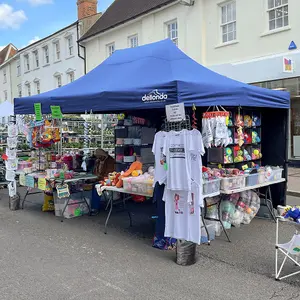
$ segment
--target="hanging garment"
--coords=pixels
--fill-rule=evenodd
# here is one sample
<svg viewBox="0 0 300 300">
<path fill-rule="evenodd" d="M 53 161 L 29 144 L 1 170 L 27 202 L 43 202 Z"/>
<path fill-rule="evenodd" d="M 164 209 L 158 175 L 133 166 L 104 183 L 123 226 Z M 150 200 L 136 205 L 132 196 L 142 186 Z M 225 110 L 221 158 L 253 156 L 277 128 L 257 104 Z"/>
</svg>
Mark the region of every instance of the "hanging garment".
<svg viewBox="0 0 300 300">
<path fill-rule="evenodd" d="M 154 182 L 154 186 L 156 182 L 159 182 L 159 184 L 162 184 L 166 182 L 167 173 L 166 166 L 166 157 L 163 153 L 163 151 L 165 140 L 167 136 L 167 132 L 161 131 L 159 131 L 159 132 L 155 134 L 154 142 L 153 144 L 152 151 L 155 157 L 155 161 Z"/>
<path fill-rule="evenodd" d="M 193 186 L 193 192 L 183 191 L 174 191 L 166 189 L 165 190 L 163 198 L 165 202 L 166 223 L 165 228 L 165 236 L 190 241 L 195 243 L 200 244 L 201 238 L 201 220 L 200 216 L 199 191 L 200 189 L 196 187 L 195 189 Z"/>
</svg>

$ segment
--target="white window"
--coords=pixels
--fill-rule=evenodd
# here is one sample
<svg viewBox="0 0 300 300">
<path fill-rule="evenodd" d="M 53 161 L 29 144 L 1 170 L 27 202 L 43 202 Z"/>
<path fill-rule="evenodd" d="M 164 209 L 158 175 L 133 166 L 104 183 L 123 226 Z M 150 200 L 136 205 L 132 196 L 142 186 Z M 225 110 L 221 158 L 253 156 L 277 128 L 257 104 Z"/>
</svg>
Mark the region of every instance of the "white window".
<svg viewBox="0 0 300 300">
<path fill-rule="evenodd" d="M 221 6 L 221 22 L 222 38 L 222 42 L 224 43 L 236 40 L 236 2 L 232 1 Z"/>
<path fill-rule="evenodd" d="M 8 96 L 7 91 L 4 91 L 4 101 L 7 101 L 8 100 Z"/>
<path fill-rule="evenodd" d="M 107 47 L 107 55 L 108 57 L 112 55 L 115 51 L 115 43 L 110 43 L 112 44 L 108 44 Z"/>
<path fill-rule="evenodd" d="M 178 24 L 176 19 L 175 21 L 174 21 L 167 23 L 167 37 L 173 41 L 173 43 L 177 45 L 178 47 Z"/>
<path fill-rule="evenodd" d="M 56 87 L 58 88 L 62 86 L 62 79 L 61 75 L 57 75 L 55 76 L 56 82 Z"/>
<path fill-rule="evenodd" d="M 25 55 L 24 56 L 24 60 L 25 68 L 25 72 L 26 72 L 30 71 L 30 67 L 29 54 Z"/>
<path fill-rule="evenodd" d="M 17 76 L 21 76 L 21 71 L 20 60 L 17 60 Z"/>
<path fill-rule="evenodd" d="M 30 83 L 26 83 L 25 85 L 27 93 L 27 96 L 31 96 L 31 88 Z"/>
<path fill-rule="evenodd" d="M 68 74 L 69 80 L 70 83 L 74 81 L 75 75 L 74 77 L 74 72 L 71 72 Z"/>
<path fill-rule="evenodd" d="M 60 45 L 59 41 L 58 41 L 54 43 L 54 47 L 55 55 L 54 53 L 55 57 L 55 61 L 59 61 L 60 59 Z"/>
<path fill-rule="evenodd" d="M 275 29 L 284 27 L 289 25 L 288 12 L 288 0 L 268 0 L 268 4 L 269 24 L 269 30 L 273 30 Z"/>
<path fill-rule="evenodd" d="M 74 53 L 74 47 L 73 40 L 73 36 L 69 36 L 67 39 L 68 52 L 68 56 L 72 56 Z"/>
<path fill-rule="evenodd" d="M 34 56 L 34 60 L 35 68 L 39 68 L 39 57 L 38 50 L 35 50 L 33 53 Z"/>
<path fill-rule="evenodd" d="M 138 47 L 138 35 L 133 35 L 135 36 L 131 36 L 128 38 L 129 42 L 129 47 L 132 48 Z"/>
<path fill-rule="evenodd" d="M 17 87 L 18 91 L 18 97 L 21 98 L 22 96 L 22 87 L 20 83 Z"/>
<path fill-rule="evenodd" d="M 49 48 L 48 46 L 44 46 L 43 48 L 44 62 L 45 65 L 49 64 L 50 60 L 49 62 Z"/>
<path fill-rule="evenodd" d="M 35 90 L 36 94 L 40 94 L 41 90 L 40 92 L 40 81 L 36 80 L 38 81 L 35 81 Z"/>
<path fill-rule="evenodd" d="M 6 69 L 3 69 L 3 83 L 6 83 L 7 81 L 7 76 Z"/>
</svg>

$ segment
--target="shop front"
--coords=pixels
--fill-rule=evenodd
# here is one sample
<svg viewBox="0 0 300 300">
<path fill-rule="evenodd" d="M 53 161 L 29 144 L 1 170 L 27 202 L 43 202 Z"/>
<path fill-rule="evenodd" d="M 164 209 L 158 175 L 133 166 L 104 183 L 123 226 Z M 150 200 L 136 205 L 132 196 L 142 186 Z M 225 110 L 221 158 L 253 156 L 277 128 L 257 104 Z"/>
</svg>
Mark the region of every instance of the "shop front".
<svg viewBox="0 0 300 300">
<path fill-rule="evenodd" d="M 291 98 L 291 106 L 289 116 L 289 130 L 288 139 L 289 143 L 288 152 L 289 163 L 296 164 L 300 161 L 300 70 L 296 67 L 300 66 L 300 51 L 296 50 L 294 51 L 277 55 L 268 56 L 246 61 L 236 63 L 220 65 L 211 67 L 211 69 L 219 73 L 234 79 L 264 88 L 279 90 L 286 90 L 290 92 Z"/>
</svg>

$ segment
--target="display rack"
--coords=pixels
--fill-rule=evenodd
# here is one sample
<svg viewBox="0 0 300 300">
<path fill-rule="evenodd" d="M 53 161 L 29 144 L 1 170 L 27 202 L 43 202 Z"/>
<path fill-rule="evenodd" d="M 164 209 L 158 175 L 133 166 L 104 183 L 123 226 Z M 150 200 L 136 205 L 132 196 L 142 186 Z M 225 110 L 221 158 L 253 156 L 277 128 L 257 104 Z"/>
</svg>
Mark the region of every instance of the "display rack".
<svg viewBox="0 0 300 300">
<path fill-rule="evenodd" d="M 262 154 L 261 142 L 262 138 L 261 121 L 261 112 L 254 110 L 244 110 L 240 108 L 235 109 L 237 110 L 229 110 L 231 123 L 229 123 L 228 128 L 231 135 L 232 141 L 227 147 L 213 147 L 207 149 L 207 158 L 208 166 L 213 167 L 220 165 L 227 168 L 236 168 L 241 169 L 247 164 L 249 168 L 254 163 L 261 166 L 261 157 L 257 158 L 253 156 L 256 149 Z M 237 126 L 235 124 L 236 117 L 240 115 L 244 123 L 243 132 L 245 136 L 243 145 L 239 147 L 237 141 Z M 237 153 L 236 149 L 240 149 L 243 152 L 243 161 L 236 161 Z M 255 125 L 247 125 L 247 122 L 245 122 L 245 116 L 250 116 L 252 121 L 256 119 Z M 231 162 L 225 161 L 226 151 L 228 149 L 230 149 L 232 154 L 231 157 Z M 246 150 L 249 156 L 246 159 L 245 150 Z M 256 134 L 259 140 L 257 143 L 257 138 L 253 139 Z"/>
</svg>

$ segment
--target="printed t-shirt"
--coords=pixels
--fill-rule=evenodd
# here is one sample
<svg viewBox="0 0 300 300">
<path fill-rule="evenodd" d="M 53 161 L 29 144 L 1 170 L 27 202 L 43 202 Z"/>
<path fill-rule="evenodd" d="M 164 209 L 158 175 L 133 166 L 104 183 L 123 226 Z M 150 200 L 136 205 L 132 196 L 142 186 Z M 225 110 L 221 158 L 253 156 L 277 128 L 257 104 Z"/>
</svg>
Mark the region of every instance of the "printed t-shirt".
<svg viewBox="0 0 300 300">
<path fill-rule="evenodd" d="M 163 199 L 165 202 L 165 213 L 166 217 L 165 224 L 165 236 L 190 241 L 195 243 L 200 244 L 201 238 L 201 222 L 200 213 L 201 215 L 200 206 L 198 202 L 200 198 L 198 194 L 200 190 L 196 187 L 192 192 L 186 191 L 174 191 L 166 189 L 164 193 Z"/>
<path fill-rule="evenodd" d="M 163 153 L 163 150 L 165 141 L 167 134 L 167 132 L 161 131 L 155 134 L 155 136 L 152 151 L 155 157 L 155 165 L 154 182 L 154 186 L 156 182 L 160 182 L 158 183 L 161 184 L 165 183 L 167 175 L 167 172 L 165 166 L 166 161 L 166 157 Z"/>
<path fill-rule="evenodd" d="M 167 189 L 171 190 L 175 190 L 188 191 L 191 189 L 191 177 L 188 166 L 187 161 L 188 145 L 187 140 L 188 136 L 187 134 L 187 130 L 183 130 L 178 132 L 173 131 L 169 132 L 164 144 L 163 153 L 166 157 L 167 163 Z"/>
</svg>

